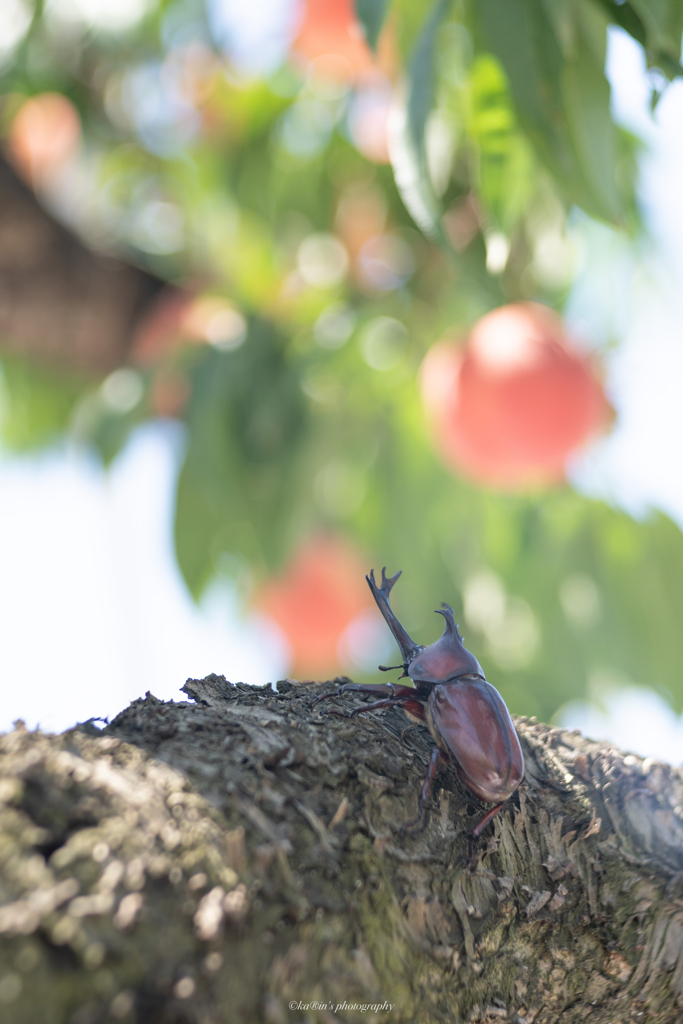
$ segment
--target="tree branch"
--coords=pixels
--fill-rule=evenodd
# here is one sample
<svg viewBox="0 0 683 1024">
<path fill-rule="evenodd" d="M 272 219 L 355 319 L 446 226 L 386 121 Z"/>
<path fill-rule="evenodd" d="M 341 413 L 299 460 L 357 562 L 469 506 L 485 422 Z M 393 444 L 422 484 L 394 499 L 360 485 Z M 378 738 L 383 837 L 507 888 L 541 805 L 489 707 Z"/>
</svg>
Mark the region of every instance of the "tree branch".
<svg viewBox="0 0 683 1024">
<path fill-rule="evenodd" d="M 466 866 L 467 833 L 481 811 L 462 789 L 452 768 L 440 770 L 422 831 L 399 835 L 400 824 L 413 817 L 431 743 L 425 729 L 407 729 L 403 712 L 391 708 L 349 722 L 308 710 L 316 685 L 280 683 L 278 693 L 210 677 L 184 686 L 193 703 L 162 703 L 148 693 L 100 732 L 90 723 L 56 737 L 17 728 L 0 743 L 0 860 L 4 906 L 0 907 L 0 1004 L 13 1023 L 96 1024 L 114 1019 L 151 1024 L 173 1021 L 213 1024 L 230 1021 L 473 1021 L 496 1020 L 603 1024 L 639 1020 L 674 1024 L 683 1014 L 683 772 L 524 718 L 516 720 L 527 764 L 526 781 L 484 835 L 475 861 Z"/>
</svg>

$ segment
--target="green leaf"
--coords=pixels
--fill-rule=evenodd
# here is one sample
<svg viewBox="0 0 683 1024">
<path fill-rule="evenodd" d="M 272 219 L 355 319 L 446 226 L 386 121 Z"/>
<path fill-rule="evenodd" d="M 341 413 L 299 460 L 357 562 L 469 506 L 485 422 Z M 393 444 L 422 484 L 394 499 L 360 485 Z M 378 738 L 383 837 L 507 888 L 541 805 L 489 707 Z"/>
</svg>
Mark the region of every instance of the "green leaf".
<svg viewBox="0 0 683 1024">
<path fill-rule="evenodd" d="M 578 30 L 578 42 L 574 58 L 564 61 L 562 76 L 562 89 L 570 134 L 580 167 L 600 210 L 612 221 L 619 221 L 621 214 L 621 206 L 616 188 L 617 162 L 616 130 L 611 118 L 610 107 L 610 87 L 603 73 L 606 45 L 606 23 L 597 10 L 582 3 L 579 9 L 584 15 Z"/>
<path fill-rule="evenodd" d="M 247 558 L 258 573 L 275 566 L 285 554 L 292 536 L 292 523 L 301 491 L 297 469 L 306 420 L 306 407 L 297 371 L 288 361 L 282 336 L 267 321 L 253 320 L 244 344 L 234 352 L 210 349 L 193 374 L 193 390 L 188 415 L 189 442 L 185 461 L 179 479 L 175 529 L 177 552 L 180 568 L 192 592 L 198 596 L 215 571 L 224 552 L 235 552 Z"/>
<path fill-rule="evenodd" d="M 412 218 L 425 234 L 449 248 L 441 226 L 442 208 L 431 183 L 427 162 L 425 136 L 428 117 L 433 107 L 435 88 L 435 50 L 438 31 L 451 0 L 437 0 L 424 26 L 410 58 L 404 105 L 396 114 L 392 128 L 390 152 L 396 185 Z"/>
<path fill-rule="evenodd" d="M 74 409 L 80 397 L 91 382 L 81 374 L 42 367 L 23 358 L 4 353 L 0 367 L 0 438 L 11 449 L 21 451 L 39 448 L 55 442 L 67 429 Z"/>
<path fill-rule="evenodd" d="M 645 48 L 647 42 L 647 33 L 642 21 L 630 3 L 615 3 L 615 0 L 597 0 L 603 10 L 614 24 L 623 29 Z M 547 1 L 552 4 L 552 0 Z"/>
<path fill-rule="evenodd" d="M 391 0 L 355 0 L 355 8 L 357 17 L 362 27 L 366 39 L 373 52 L 377 50 L 378 40 L 385 22 Z"/>
<path fill-rule="evenodd" d="M 220 535 L 223 518 L 220 499 L 212 494 L 212 488 L 208 487 L 206 478 L 192 460 L 187 459 L 181 469 L 177 483 L 175 513 L 175 550 L 180 570 L 191 593 L 198 599 L 216 570 L 218 564 L 213 540 Z"/>
<path fill-rule="evenodd" d="M 512 92 L 520 117 L 534 136 L 537 145 L 547 146 L 555 143 L 555 135 L 549 115 L 551 109 L 559 107 L 558 84 L 543 66 L 539 58 L 538 48 L 539 42 L 550 43 L 545 63 L 549 67 L 559 67 L 560 59 L 555 40 L 551 33 L 545 32 L 542 40 L 538 40 L 533 11 L 524 0 L 480 0 L 478 7 L 480 25 L 485 45 L 501 62 L 509 78 Z"/>
<path fill-rule="evenodd" d="M 631 8 L 644 28 L 645 40 L 639 39 L 645 47 L 649 66 L 656 64 L 671 78 L 683 74 L 683 69 L 680 64 L 681 48 L 681 40 L 683 33 L 683 4 L 678 0 L 630 0 L 630 4 L 623 4 L 624 8 Z"/>
<path fill-rule="evenodd" d="M 476 142 L 478 150 L 478 194 L 494 225 L 510 236 L 528 205 L 536 186 L 535 166 L 529 144 L 518 127 L 505 75 L 498 61 L 486 53 L 475 60 L 468 80 L 469 114 L 467 125 L 468 133 Z"/>
<path fill-rule="evenodd" d="M 541 158 L 563 190 L 567 201 L 577 203 L 593 216 L 618 223 L 623 219 L 624 201 L 617 185 L 617 154 L 616 131 L 610 116 L 610 90 L 603 72 L 607 22 L 601 11 L 591 3 L 580 0 L 555 6 L 526 0 L 482 0 L 477 8 L 484 43 L 500 61 L 507 74 L 520 121 Z M 554 16 L 548 17 L 549 5 Z"/>
</svg>

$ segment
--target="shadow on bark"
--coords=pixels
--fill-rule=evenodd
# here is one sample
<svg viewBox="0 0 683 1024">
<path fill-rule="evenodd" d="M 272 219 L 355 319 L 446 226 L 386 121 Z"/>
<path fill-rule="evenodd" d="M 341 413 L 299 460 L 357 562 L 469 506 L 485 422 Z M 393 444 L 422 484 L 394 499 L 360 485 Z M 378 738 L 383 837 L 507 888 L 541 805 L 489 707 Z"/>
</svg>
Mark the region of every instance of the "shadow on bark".
<svg viewBox="0 0 683 1024">
<path fill-rule="evenodd" d="M 101 732 L 90 723 L 56 737 L 21 728 L 0 739 L 0 1019 L 17 1024 L 93 1024 L 119 1020 L 133 1024 L 338 1021 L 425 1022 L 494 1021 L 616 1024 L 634 1020 L 673 1024 L 683 1018 L 683 772 L 522 718 L 516 722 L 528 767 L 524 783 L 485 833 L 473 863 L 465 864 L 468 831 L 482 813 L 450 767 L 439 771 L 423 830 L 401 835 L 399 826 L 412 818 L 432 743 L 426 729 L 410 727 L 399 709 L 375 712 L 351 722 L 309 711 L 316 684 L 279 683 L 279 693 L 211 677 L 184 686 L 191 703 L 136 700 Z"/>
</svg>

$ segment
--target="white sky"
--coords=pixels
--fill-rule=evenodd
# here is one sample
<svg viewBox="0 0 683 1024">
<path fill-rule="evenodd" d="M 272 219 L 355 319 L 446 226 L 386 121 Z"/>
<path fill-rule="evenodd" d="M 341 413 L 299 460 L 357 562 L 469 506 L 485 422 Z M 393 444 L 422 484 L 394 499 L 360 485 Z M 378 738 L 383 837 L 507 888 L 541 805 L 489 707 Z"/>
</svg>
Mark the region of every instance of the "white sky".
<svg viewBox="0 0 683 1024">
<path fill-rule="evenodd" d="M 182 441 L 182 432 L 171 424 L 158 423 L 140 429 L 107 474 L 94 460 L 77 451 L 56 451 L 38 457 L 0 460 L 0 675 L 2 690 L 0 729 L 6 729 L 19 716 L 31 727 L 59 730 L 93 716 L 112 716 L 148 689 L 161 699 L 187 699 L 178 692 L 188 676 L 200 678 L 215 670 L 231 679 L 262 683 L 282 676 L 286 661 L 277 640 L 258 619 L 241 620 L 229 590 L 215 587 L 198 609 L 183 584 L 172 554 L 172 497 Z"/>
<path fill-rule="evenodd" d="M 234 680 L 262 683 L 283 676 L 287 663 L 281 642 L 256 619 L 241 619 L 229 591 L 215 587 L 199 609 L 186 592 L 173 558 L 171 528 L 174 480 L 182 449 L 182 430 L 162 423 L 141 427 L 107 473 L 82 452 L 66 449 L 24 458 L 0 457 L 0 731 L 20 716 L 31 727 L 59 730 L 95 715 L 112 716 L 148 689 L 162 699 L 178 699 L 185 679 L 217 671 Z M 649 145 L 642 162 L 642 201 L 655 244 L 637 260 L 608 229 L 590 227 L 588 265 L 570 300 L 569 317 L 600 341 L 615 334 L 622 341 L 610 362 L 608 386 L 620 418 L 615 432 L 574 467 L 573 480 L 584 492 L 607 497 L 634 511 L 657 505 L 683 524 L 683 251 L 683 82 L 674 82 L 660 102 L 654 121 L 648 116 L 649 89 L 640 48 L 620 31 L 612 33 L 608 62 L 616 117 Z M 617 742 L 628 749 L 681 762 L 683 727 L 657 695 L 634 688 L 606 698 L 606 710 L 576 704 L 564 710 L 562 723 Z"/>
</svg>

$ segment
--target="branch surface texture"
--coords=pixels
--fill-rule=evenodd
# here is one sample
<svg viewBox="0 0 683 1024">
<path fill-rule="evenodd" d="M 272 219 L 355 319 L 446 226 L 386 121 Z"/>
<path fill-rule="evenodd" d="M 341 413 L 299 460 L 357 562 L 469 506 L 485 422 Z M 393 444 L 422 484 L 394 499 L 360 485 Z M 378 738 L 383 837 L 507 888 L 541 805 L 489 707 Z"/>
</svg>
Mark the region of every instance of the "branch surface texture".
<svg viewBox="0 0 683 1024">
<path fill-rule="evenodd" d="M 472 862 L 466 862 L 467 834 L 483 810 L 463 789 L 452 767 L 440 768 L 421 830 L 400 834 L 400 826 L 413 818 L 432 743 L 428 733 L 393 708 L 348 721 L 309 710 L 320 685 L 280 682 L 277 693 L 211 676 L 185 684 L 188 702 L 161 702 L 151 695 L 134 702 L 102 731 L 88 724 L 54 737 L 21 727 L 0 739 L 0 1020 L 5 1024 L 168 1024 L 384 1022 L 388 1024 L 497 1021 L 544 1024 L 678 1024 L 683 1018 L 683 771 L 526 719 L 515 719 L 526 759 L 526 778 L 484 835 Z M 346 711 L 363 698 L 328 702 Z"/>
</svg>

